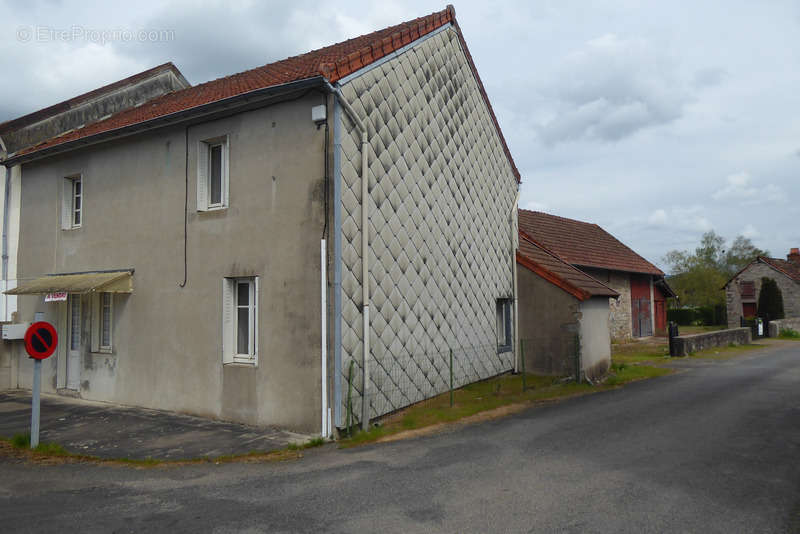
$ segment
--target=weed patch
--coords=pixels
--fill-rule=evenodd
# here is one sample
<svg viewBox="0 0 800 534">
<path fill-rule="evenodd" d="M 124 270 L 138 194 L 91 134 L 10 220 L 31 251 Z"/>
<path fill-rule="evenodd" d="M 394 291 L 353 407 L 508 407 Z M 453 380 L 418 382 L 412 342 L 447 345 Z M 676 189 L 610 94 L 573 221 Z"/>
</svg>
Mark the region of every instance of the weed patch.
<svg viewBox="0 0 800 534">
<path fill-rule="evenodd" d="M 800 332 L 790 328 L 782 328 L 779 333 L 779 339 L 789 339 L 796 340 L 800 339 Z"/>
</svg>

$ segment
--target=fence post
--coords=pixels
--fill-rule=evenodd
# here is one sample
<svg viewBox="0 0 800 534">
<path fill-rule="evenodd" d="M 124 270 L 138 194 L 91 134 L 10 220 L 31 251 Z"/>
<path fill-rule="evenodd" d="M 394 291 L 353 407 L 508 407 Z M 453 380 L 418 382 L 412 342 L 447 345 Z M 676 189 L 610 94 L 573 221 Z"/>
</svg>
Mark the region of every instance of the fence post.
<svg viewBox="0 0 800 534">
<path fill-rule="evenodd" d="M 524 344 L 524 339 L 520 339 L 520 358 L 521 362 L 522 382 L 522 391 L 525 392 L 526 390 L 526 371 L 525 367 Z"/>
<path fill-rule="evenodd" d="M 348 388 L 346 406 L 346 420 L 347 432 L 348 436 L 352 436 L 352 422 L 353 417 L 352 408 L 352 382 L 353 366 L 354 362 L 352 359 L 350 362 L 348 374 Z"/>
<path fill-rule="evenodd" d="M 454 385 L 453 362 L 453 351 L 454 350 L 450 349 L 449 354 L 449 359 L 450 381 L 450 406 L 453 407 L 454 403 Z"/>
</svg>

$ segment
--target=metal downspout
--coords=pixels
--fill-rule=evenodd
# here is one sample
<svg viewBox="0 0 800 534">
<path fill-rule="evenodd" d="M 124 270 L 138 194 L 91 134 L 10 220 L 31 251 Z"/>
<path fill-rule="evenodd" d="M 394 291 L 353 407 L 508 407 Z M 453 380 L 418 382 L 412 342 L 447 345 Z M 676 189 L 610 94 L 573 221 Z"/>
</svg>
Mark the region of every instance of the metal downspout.
<svg viewBox="0 0 800 534">
<path fill-rule="evenodd" d="M 334 342 L 334 411 L 335 427 L 343 427 L 342 414 L 342 331 L 341 327 L 342 307 L 342 295 L 341 291 L 342 277 L 342 249 L 341 226 L 341 127 L 341 107 L 337 96 L 333 100 L 333 142 L 334 146 L 333 161 L 333 244 L 334 260 L 333 264 L 334 276 L 333 286 L 334 316 L 333 320 Z"/>
<path fill-rule="evenodd" d="M 362 310 L 363 324 L 362 328 L 363 354 L 362 368 L 363 372 L 362 393 L 362 413 L 361 422 L 362 430 L 367 430 L 369 426 L 369 400 L 368 396 L 369 372 L 369 366 L 368 362 L 370 353 L 369 340 L 369 305 L 370 301 L 369 286 L 369 225 L 368 156 L 368 131 L 365 124 L 342 94 L 340 87 L 330 88 L 338 95 L 338 100 L 342 105 L 346 112 L 361 133 L 361 153 L 362 157 L 361 176 L 361 231 L 362 241 L 361 245 L 362 267 Z"/>
<path fill-rule="evenodd" d="M 519 372 L 520 366 L 519 336 L 518 305 L 518 287 L 516 257 L 516 250 L 514 246 L 514 217 L 517 213 L 517 207 L 520 195 L 519 186 L 518 186 L 515 198 L 509 213 L 510 235 L 511 239 L 510 243 L 513 292 L 513 319 L 514 323 L 513 342 L 513 349 L 515 356 L 514 373 Z"/>
</svg>

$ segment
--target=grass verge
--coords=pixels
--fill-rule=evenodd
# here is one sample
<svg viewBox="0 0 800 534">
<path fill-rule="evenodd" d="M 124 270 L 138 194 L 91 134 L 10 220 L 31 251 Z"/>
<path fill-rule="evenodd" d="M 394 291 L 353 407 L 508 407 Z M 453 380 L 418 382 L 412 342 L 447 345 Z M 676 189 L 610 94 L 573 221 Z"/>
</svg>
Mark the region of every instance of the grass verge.
<svg viewBox="0 0 800 534">
<path fill-rule="evenodd" d="M 719 359 L 728 359 L 756 349 L 763 348 L 765 345 L 754 343 L 746 345 L 736 345 L 732 344 L 727 346 L 710 348 L 690 354 L 688 358 Z"/>
<path fill-rule="evenodd" d="M 559 378 L 531 375 L 526 376 L 527 389 L 522 391 L 522 375 L 504 375 L 466 386 L 455 391 L 454 406 L 450 406 L 449 392 L 440 395 L 413 405 L 383 419 L 379 425 L 367 431 L 355 433 L 352 437 L 340 440 L 340 447 L 345 448 L 383 440 L 404 432 L 412 433 L 426 428 L 470 419 L 481 414 L 505 415 L 511 411 L 502 409 L 512 407 L 521 409 L 535 403 L 540 403 L 613 389 L 630 382 L 671 374 L 673 370 L 665 368 L 640 365 L 614 364 L 608 376 L 603 382 L 593 386 L 587 383 L 565 382 Z"/>
<path fill-rule="evenodd" d="M 30 434 L 18 434 L 10 438 L 0 437 L 0 455 L 43 465 L 53 465 L 69 463 L 89 463 L 103 465 L 127 466 L 140 468 L 153 467 L 172 467 L 212 463 L 215 464 L 241 462 L 258 462 L 281 461 L 300 458 L 304 455 L 299 451 L 323 445 L 326 441 L 322 438 L 316 438 L 301 444 L 289 444 L 286 448 L 272 451 L 251 451 L 247 453 L 239 454 L 176 460 L 166 460 L 150 458 L 139 459 L 126 457 L 109 459 L 88 455 L 72 453 L 59 444 L 50 442 L 46 443 L 42 442 L 34 449 L 30 449 Z"/>
<path fill-rule="evenodd" d="M 796 340 L 800 340 L 800 332 L 790 328 L 782 328 L 779 333 L 779 338 L 782 339 Z"/>
</svg>

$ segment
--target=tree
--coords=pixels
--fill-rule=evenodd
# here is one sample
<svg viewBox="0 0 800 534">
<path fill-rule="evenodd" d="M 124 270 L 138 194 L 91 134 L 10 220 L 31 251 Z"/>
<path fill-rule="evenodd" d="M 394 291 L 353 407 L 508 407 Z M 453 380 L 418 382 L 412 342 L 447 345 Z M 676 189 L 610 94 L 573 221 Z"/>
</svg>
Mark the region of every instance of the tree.
<svg viewBox="0 0 800 534">
<path fill-rule="evenodd" d="M 759 256 L 769 256 L 769 252 L 758 248 L 754 246 L 750 239 L 740 235 L 733 242 L 724 255 L 724 267 L 729 276 L 732 276 L 742 269 Z"/>
<path fill-rule="evenodd" d="M 758 300 L 758 316 L 768 320 L 776 320 L 784 318 L 784 313 L 782 293 L 775 280 L 765 277 L 761 279 L 761 287 Z"/>
<path fill-rule="evenodd" d="M 721 288 L 731 277 L 759 255 L 769 255 L 766 251 L 761 250 L 754 246 L 750 239 L 738 235 L 726 251 L 725 246 L 725 239 L 712 230 L 703 234 L 700 244 L 693 252 L 673 250 L 667 253 L 663 260 L 669 267 L 670 274 L 669 283 L 676 292 L 682 305 L 697 306 L 724 306 L 725 296 Z"/>
</svg>

